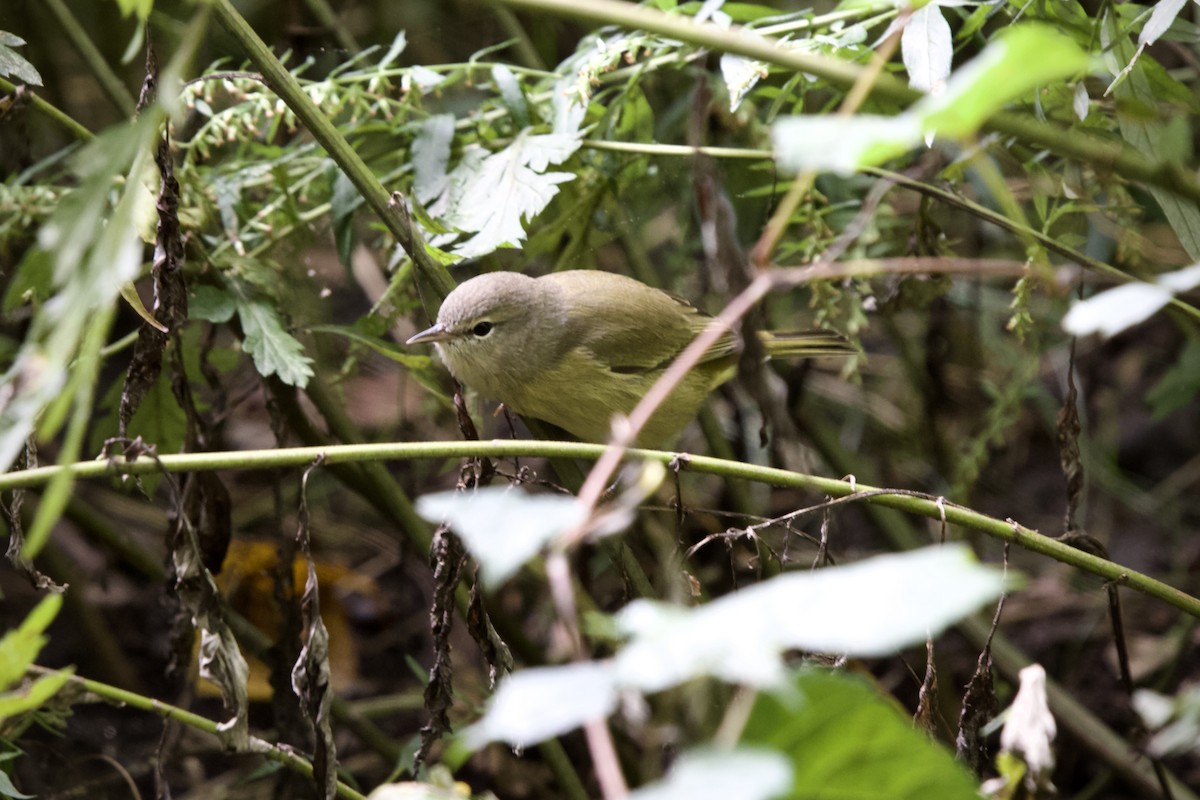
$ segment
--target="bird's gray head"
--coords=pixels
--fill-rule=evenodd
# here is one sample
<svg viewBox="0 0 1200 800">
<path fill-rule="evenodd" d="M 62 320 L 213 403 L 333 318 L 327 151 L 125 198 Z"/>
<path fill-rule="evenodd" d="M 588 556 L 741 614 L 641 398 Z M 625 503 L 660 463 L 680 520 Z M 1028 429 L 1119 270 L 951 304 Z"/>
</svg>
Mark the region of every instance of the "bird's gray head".
<svg viewBox="0 0 1200 800">
<path fill-rule="evenodd" d="M 452 373 L 468 386 L 500 399 L 497 383 L 523 379 L 542 354 L 534 352 L 530 342 L 541 340 L 533 330 L 555 315 L 553 289 L 528 276 L 512 272 L 486 273 L 462 283 L 446 297 L 438 313 L 436 324 L 408 340 L 407 344 L 434 343 Z"/>
</svg>

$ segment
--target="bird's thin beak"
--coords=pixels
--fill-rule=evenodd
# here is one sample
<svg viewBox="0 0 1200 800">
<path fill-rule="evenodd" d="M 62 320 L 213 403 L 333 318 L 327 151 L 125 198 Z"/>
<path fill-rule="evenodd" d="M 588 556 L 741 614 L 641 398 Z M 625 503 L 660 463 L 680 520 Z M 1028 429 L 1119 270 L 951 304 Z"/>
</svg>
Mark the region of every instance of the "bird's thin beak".
<svg viewBox="0 0 1200 800">
<path fill-rule="evenodd" d="M 431 327 L 413 336 L 406 341 L 406 345 L 442 342 L 453 338 L 453 334 L 446 329 L 441 323 L 436 323 Z"/>
</svg>

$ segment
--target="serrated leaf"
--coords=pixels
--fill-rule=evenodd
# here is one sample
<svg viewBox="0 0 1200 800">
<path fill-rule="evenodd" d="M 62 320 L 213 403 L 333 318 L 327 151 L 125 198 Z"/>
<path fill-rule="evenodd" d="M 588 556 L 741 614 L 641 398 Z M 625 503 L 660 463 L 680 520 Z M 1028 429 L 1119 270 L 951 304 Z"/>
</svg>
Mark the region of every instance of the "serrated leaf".
<svg viewBox="0 0 1200 800">
<path fill-rule="evenodd" d="M 857 676 L 818 670 L 804 670 L 794 676 L 786 692 L 760 694 L 751 713 L 740 745 L 775 749 L 789 758 L 793 772 L 793 784 L 780 798 L 834 797 L 882 800 L 976 800 L 979 796 L 974 777 L 954 760 L 953 755 L 920 731 L 876 690 Z"/>
<path fill-rule="evenodd" d="M 485 716 L 463 734 L 469 746 L 475 748 L 492 741 L 504 741 L 519 747 L 531 745 L 572 730 L 593 719 L 603 719 L 616 708 L 617 694 L 612 672 L 608 665 L 597 662 L 581 662 L 564 666 L 526 669 L 511 675 L 502 682 L 490 702 Z"/>
<path fill-rule="evenodd" d="M 302 389 L 313 374 L 311 359 L 304 355 L 303 346 L 285 329 L 281 319 L 275 309 L 261 301 L 239 299 L 235 301 L 244 333 L 243 344 L 252 357 L 258 372 L 263 376 L 277 375 L 282 382 Z"/>
<path fill-rule="evenodd" d="M 629 604 L 617 616 L 618 627 L 632 638 L 614 659 L 620 685 L 654 692 L 705 675 L 760 686 L 779 684 L 785 673 L 782 653 L 792 649 L 866 657 L 884 655 L 921 641 L 1001 594 L 1005 584 L 1000 571 L 978 564 L 966 547 L 949 545 L 869 559 L 852 565 L 804 573 L 787 573 L 691 610 L 642 599 Z"/>
<path fill-rule="evenodd" d="M 0 76 L 11 78 L 13 83 L 42 86 L 43 82 L 38 70 L 26 59 L 11 48 L 27 44 L 22 38 L 0 30 Z"/>
<path fill-rule="evenodd" d="M 78 187 L 63 196 L 53 214 L 38 228 L 38 244 L 26 256 L 26 261 L 35 261 L 43 268 L 50 262 L 50 282 L 56 294 L 38 308 L 16 357 L 0 379 L 0 384 L 18 388 L 0 407 L 0 471 L 7 469 L 35 427 L 41 436 L 53 436 L 67 418 L 73 402 L 90 402 L 90 388 L 79 384 L 66 391 L 70 375 L 78 373 L 80 365 L 98 365 L 105 332 L 96 328 L 111 323 L 111 310 L 122 283 L 135 277 L 142 264 L 142 233 L 149 229 L 154 213 L 154 197 L 146 188 L 147 173 L 153 166 L 151 155 L 163 118 L 161 107 L 151 106 L 134 123 L 117 126 L 98 137 L 69 160 L 81 179 Z M 58 456 L 72 461 L 77 454 L 67 447 Z M 115 206 L 112 201 L 118 180 L 120 187 Z"/>
<path fill-rule="evenodd" d="M 722 78 L 725 82 L 729 101 L 730 111 L 735 112 L 744 98 L 767 72 L 767 65 L 763 62 L 732 54 L 722 54 L 719 62 Z"/>
<path fill-rule="evenodd" d="M 515 573 L 521 566 L 562 533 L 582 520 L 584 512 L 573 497 L 556 495 L 531 495 L 519 489 L 492 487 L 469 492 L 446 492 L 423 496 L 417 500 L 417 512 L 430 521 L 448 523 L 459 536 L 478 563 L 485 583 L 494 587 Z"/>
<path fill-rule="evenodd" d="M 575 136 L 555 134 L 534 135 L 527 130 L 517 136 L 513 143 L 500 152 L 487 154 L 476 146 L 468 149 L 459 165 L 450 174 L 446 189 L 430 209 L 431 214 L 440 216 L 445 224 L 474 235 L 454 247 L 453 252 L 461 258 L 476 258 L 502 247 L 516 247 L 527 236 L 521 221 L 532 219 L 545 208 L 558 192 L 558 185 L 574 178 L 574 173 L 545 171 L 550 165 L 562 163 L 580 147 L 580 140 Z"/>
</svg>

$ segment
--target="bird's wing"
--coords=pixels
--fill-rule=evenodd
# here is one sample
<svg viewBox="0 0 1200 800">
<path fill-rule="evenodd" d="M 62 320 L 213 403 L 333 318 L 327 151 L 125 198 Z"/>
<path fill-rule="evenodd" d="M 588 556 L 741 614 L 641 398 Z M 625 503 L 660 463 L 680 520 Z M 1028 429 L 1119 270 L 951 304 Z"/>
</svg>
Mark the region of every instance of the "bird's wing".
<svg viewBox="0 0 1200 800">
<path fill-rule="evenodd" d="M 685 300 L 668 292 L 653 288 L 627 277 L 602 271 L 578 270 L 550 274 L 541 279 L 558 283 L 572 297 L 570 330 L 578 332 L 577 345 L 587 350 L 601 363 L 614 372 L 632 374 L 665 368 L 707 324 L 709 318 Z M 724 353 L 732 352 L 732 337 L 725 336 L 729 341 L 723 348 Z M 704 360 L 714 356 L 711 350 Z"/>
</svg>

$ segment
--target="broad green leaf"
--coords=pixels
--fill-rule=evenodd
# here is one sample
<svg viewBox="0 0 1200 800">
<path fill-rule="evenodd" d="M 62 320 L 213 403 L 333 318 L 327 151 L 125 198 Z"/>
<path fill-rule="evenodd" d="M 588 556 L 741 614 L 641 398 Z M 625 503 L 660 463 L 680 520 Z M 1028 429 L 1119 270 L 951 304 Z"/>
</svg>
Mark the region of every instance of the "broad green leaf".
<svg viewBox="0 0 1200 800">
<path fill-rule="evenodd" d="M 921 143 L 924 136 L 933 135 L 958 139 L 971 136 L 993 115 L 1011 101 L 1026 95 L 1041 84 L 1079 74 L 1088 67 L 1089 58 L 1072 40 L 1041 24 L 1028 24 L 1011 27 L 1003 37 L 989 44 L 982 53 L 952 75 L 941 93 L 926 96 L 907 111 L 893 117 L 862 115 L 849 118 L 809 116 L 782 118 L 773 126 L 772 137 L 779 166 L 789 170 L 830 170 L 844 174 L 892 159 Z"/>
<path fill-rule="evenodd" d="M 503 681 L 492 698 L 484 717 L 464 733 L 468 746 L 475 748 L 492 741 L 504 741 L 519 747 L 537 743 L 577 728 L 589 720 L 606 718 L 616 707 L 617 693 L 611 668 L 607 664 L 596 662 L 581 662 L 558 667 L 531 668 L 512 674 Z"/>
<path fill-rule="evenodd" d="M 666 777 L 660 782 L 640 788 L 630 794 L 631 800 L 727 800 L 732 797 L 741 800 L 766 800 L 783 796 L 792 785 L 792 770 L 788 759 L 779 753 L 765 749 L 738 748 L 730 751 L 702 750 L 686 752 L 675 761 Z"/>
<path fill-rule="evenodd" d="M 519 489 L 492 487 L 469 492 L 446 492 L 420 497 L 417 502 L 417 512 L 432 522 L 446 522 L 460 537 L 480 566 L 482 577 L 488 585 L 495 587 L 513 574 L 526 562 L 565 531 L 583 520 L 582 509 L 573 497 L 558 495 L 531 495 Z"/>
<path fill-rule="evenodd" d="M 654 692 L 704 675 L 761 686 L 780 684 L 786 672 L 781 654 L 792 649 L 866 657 L 888 654 L 922 641 L 1001 594 L 1005 582 L 1000 571 L 979 564 L 964 545 L 949 545 L 865 560 L 848 566 L 782 575 L 693 609 L 644 600 L 633 601 L 617 615 L 618 628 L 632 638 L 614 659 L 620 685 Z"/>
<path fill-rule="evenodd" d="M 975 778 L 954 760 L 953 755 L 914 727 L 911 721 L 862 679 L 851 675 L 821 670 L 805 670 L 794 675 L 786 693 L 761 693 L 747 722 L 741 745 L 775 750 L 789 758 L 793 772 L 793 787 L 780 798 L 871 798 L 875 800 L 976 800 L 979 796 Z"/>
<path fill-rule="evenodd" d="M 244 335 L 243 346 L 251 354 L 258 372 L 263 376 L 277 375 L 286 384 L 303 388 L 313 373 L 311 359 L 304 355 L 302 344 L 286 331 L 278 314 L 272 307 L 261 301 L 244 301 L 239 298 L 236 303 Z"/>
<path fill-rule="evenodd" d="M 1070 38 L 1045 25 L 1024 24 L 1013 26 L 954 74 L 947 83 L 945 92 L 922 99 L 910 110 L 920 120 L 923 131 L 953 138 L 970 136 L 993 115 L 1010 102 L 1026 96 L 1043 84 L 1074 76 L 1088 69 L 1090 61 L 1088 55 Z"/>
<path fill-rule="evenodd" d="M 218 324 L 229 322 L 238 309 L 233 295 L 221 288 L 205 285 L 200 285 L 190 288 L 188 307 L 189 317 L 193 319 L 199 319 Z"/>
</svg>

